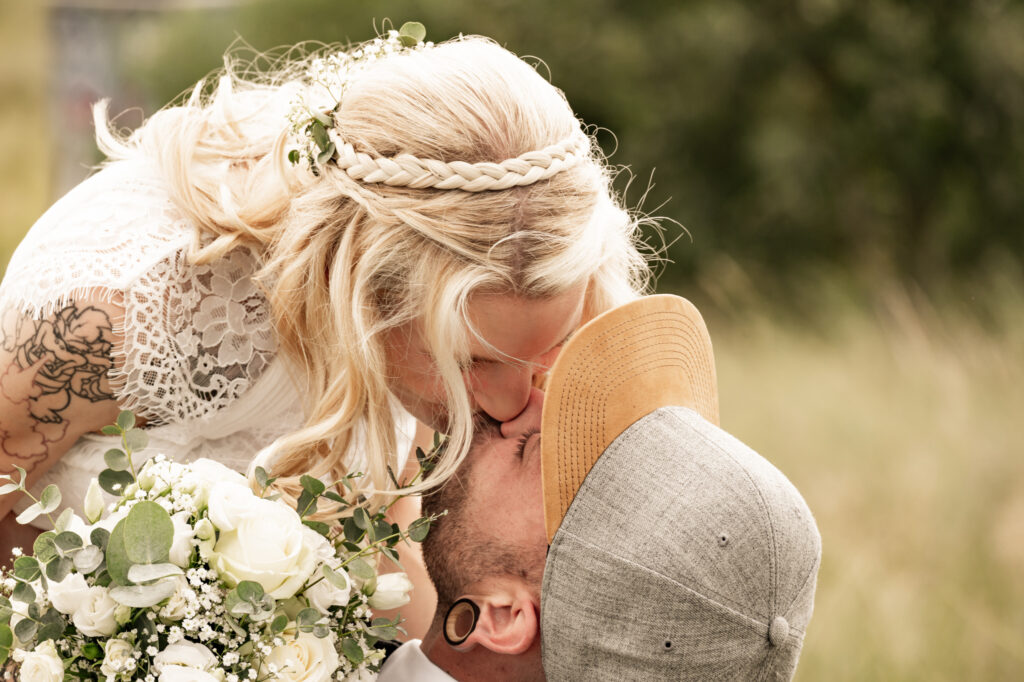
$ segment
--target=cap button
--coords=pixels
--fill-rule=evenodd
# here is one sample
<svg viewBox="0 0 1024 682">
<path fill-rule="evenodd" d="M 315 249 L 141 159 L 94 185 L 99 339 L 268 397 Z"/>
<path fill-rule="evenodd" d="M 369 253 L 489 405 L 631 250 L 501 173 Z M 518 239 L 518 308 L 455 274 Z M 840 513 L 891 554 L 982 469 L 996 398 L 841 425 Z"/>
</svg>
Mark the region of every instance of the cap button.
<svg viewBox="0 0 1024 682">
<path fill-rule="evenodd" d="M 768 637 L 771 644 L 777 647 L 783 645 L 788 636 L 790 627 L 786 619 L 781 616 L 776 616 L 773 620 L 769 628 Z"/>
</svg>

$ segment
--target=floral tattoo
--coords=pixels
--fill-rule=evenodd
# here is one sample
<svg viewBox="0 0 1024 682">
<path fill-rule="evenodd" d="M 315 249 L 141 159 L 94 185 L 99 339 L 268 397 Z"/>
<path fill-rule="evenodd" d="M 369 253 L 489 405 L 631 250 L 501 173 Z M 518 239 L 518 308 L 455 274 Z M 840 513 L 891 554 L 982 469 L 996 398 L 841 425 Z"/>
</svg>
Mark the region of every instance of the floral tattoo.
<svg viewBox="0 0 1024 682">
<path fill-rule="evenodd" d="M 31 470 L 37 462 L 47 457 L 49 445 L 64 437 L 68 424 L 62 414 L 74 396 L 93 402 L 115 399 L 107 375 L 113 367 L 112 350 L 112 325 L 108 314 L 93 306 L 71 303 L 44 320 L 11 315 L 6 318 L 0 343 L 5 351 L 13 355 L 13 360 L 0 379 L 0 450 L 25 469 Z"/>
</svg>

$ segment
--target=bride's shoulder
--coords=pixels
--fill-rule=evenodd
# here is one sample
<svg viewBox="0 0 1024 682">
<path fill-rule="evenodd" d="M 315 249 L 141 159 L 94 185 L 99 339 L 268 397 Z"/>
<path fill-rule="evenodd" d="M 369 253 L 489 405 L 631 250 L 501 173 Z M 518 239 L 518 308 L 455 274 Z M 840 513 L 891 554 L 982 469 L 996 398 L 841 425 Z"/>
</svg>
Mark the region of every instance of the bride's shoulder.
<svg viewBox="0 0 1024 682">
<path fill-rule="evenodd" d="M 58 200 L 33 225 L 14 252 L 0 286 L 0 303 L 3 307 L 34 308 L 46 303 L 67 298 L 71 291 L 97 288 L 123 291 L 131 282 L 170 254 L 188 247 L 194 233 L 193 224 L 176 208 L 166 184 L 155 165 L 139 160 L 112 162 L 96 172 Z"/>
</svg>

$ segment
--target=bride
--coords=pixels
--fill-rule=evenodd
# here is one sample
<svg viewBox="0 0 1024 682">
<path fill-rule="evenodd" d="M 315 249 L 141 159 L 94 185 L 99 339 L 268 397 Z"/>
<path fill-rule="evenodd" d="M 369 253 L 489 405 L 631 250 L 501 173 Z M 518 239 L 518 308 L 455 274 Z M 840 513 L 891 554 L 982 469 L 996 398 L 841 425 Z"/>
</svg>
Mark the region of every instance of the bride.
<svg viewBox="0 0 1024 682">
<path fill-rule="evenodd" d="M 79 495 L 104 466 L 103 453 L 116 445 L 98 431 L 123 409 L 133 409 L 150 433 L 150 452 L 163 451 L 185 461 L 203 455 L 245 472 L 254 453 L 274 442 L 268 465 L 287 494 L 303 473 L 336 482 L 352 471 L 364 472 L 360 492 L 377 501 L 393 486 L 388 469 L 401 478 L 417 428 L 444 430 L 451 438 L 430 483 L 450 477 L 469 448 L 475 416 L 508 421 L 524 409 L 535 377 L 549 366 L 562 343 L 583 321 L 642 292 L 649 270 L 639 251 L 638 223 L 621 207 L 598 149 L 560 93 L 528 64 L 484 37 L 464 37 L 434 46 L 391 33 L 367 44 L 300 55 L 293 49 L 268 72 L 231 62 L 215 82 L 198 84 L 186 102 L 166 107 L 126 137 L 111 129 L 102 103 L 95 108 L 98 143 L 109 159 L 101 169 L 47 210 L 19 245 L 0 287 L 0 474 L 24 468 L 36 493 L 49 482 Z M 12 544 L 31 542 L 14 522 L 10 495 L 0 498 L 4 562 Z M 81 499 L 65 497 L 64 503 L 81 510 Z"/>
</svg>

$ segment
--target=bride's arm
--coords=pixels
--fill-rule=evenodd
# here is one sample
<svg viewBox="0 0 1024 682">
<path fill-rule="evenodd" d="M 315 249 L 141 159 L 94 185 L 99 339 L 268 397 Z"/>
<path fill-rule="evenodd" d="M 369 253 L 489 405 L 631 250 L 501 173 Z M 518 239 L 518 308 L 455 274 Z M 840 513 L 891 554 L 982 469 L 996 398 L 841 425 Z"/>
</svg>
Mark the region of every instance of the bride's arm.
<svg viewBox="0 0 1024 682">
<path fill-rule="evenodd" d="M 35 483 L 70 447 L 80 436 L 115 421 L 119 408 L 108 378 L 114 362 L 113 348 L 123 340 L 114 331 L 122 328 L 123 307 L 106 296 L 95 295 L 82 297 L 69 302 L 47 315 L 35 318 L 12 311 L 4 311 L 0 339 L 0 474 L 15 474 L 15 465 L 27 471 L 30 485 Z M 14 493 L 0 497 L 0 516 L 5 538 L 14 520 L 9 510 L 21 495 Z"/>
</svg>

